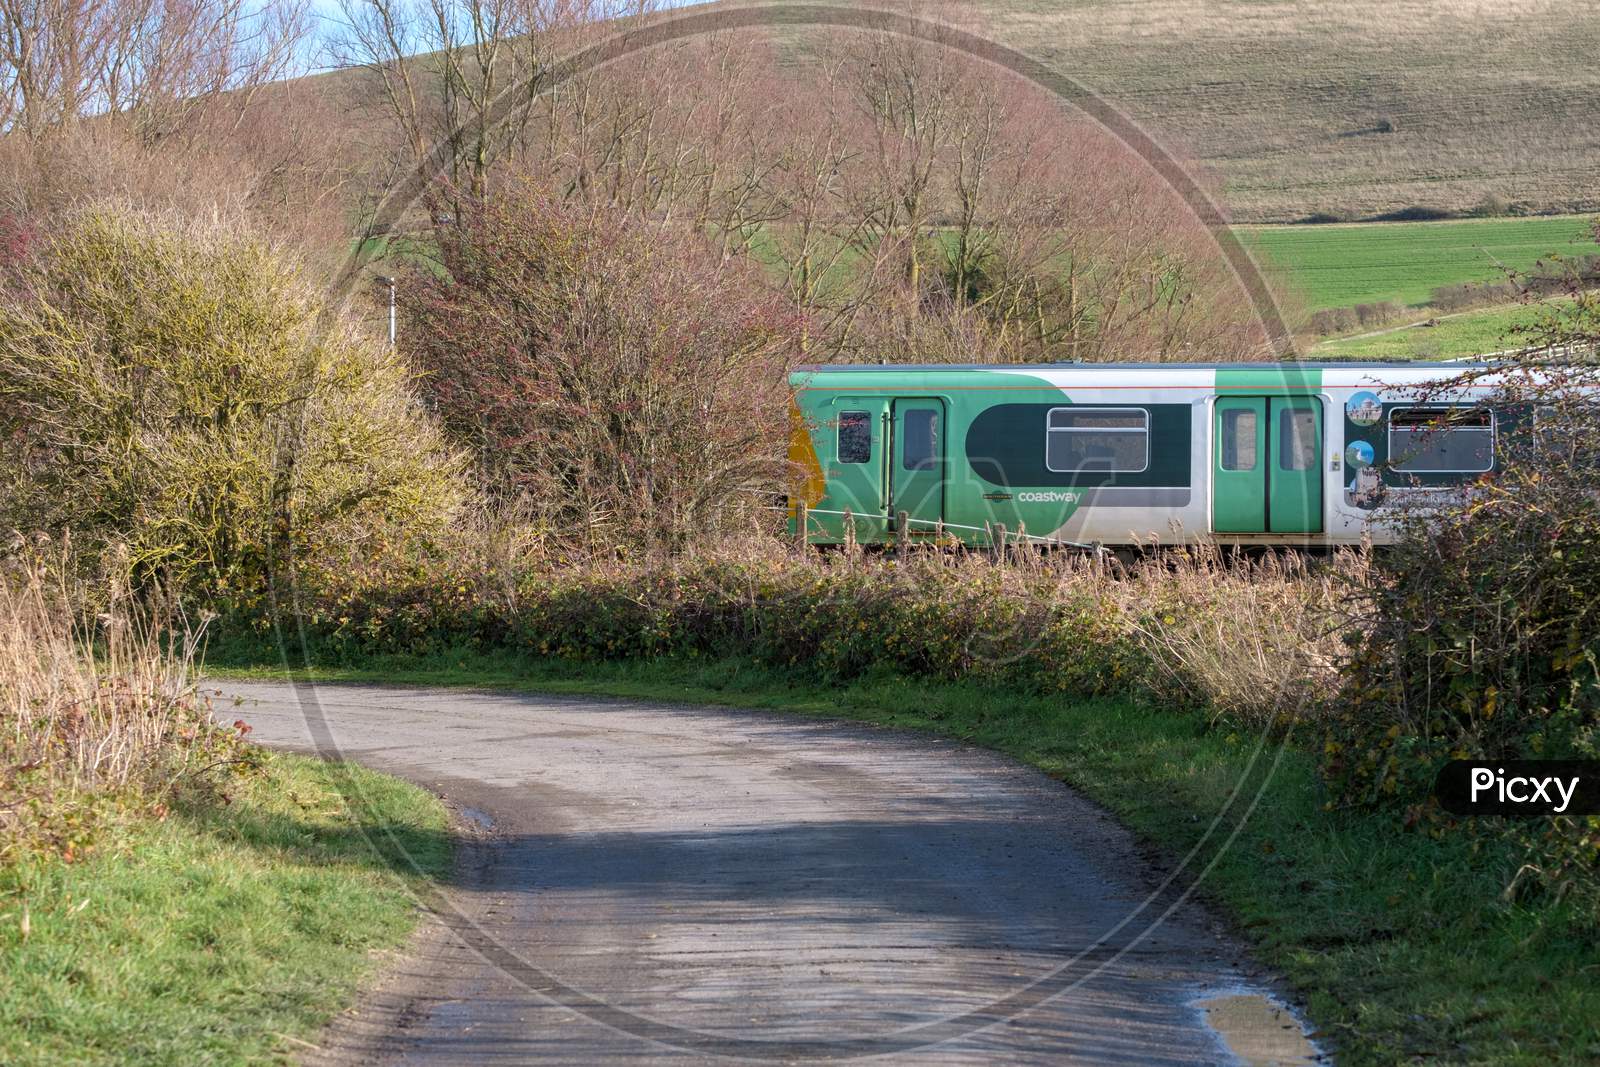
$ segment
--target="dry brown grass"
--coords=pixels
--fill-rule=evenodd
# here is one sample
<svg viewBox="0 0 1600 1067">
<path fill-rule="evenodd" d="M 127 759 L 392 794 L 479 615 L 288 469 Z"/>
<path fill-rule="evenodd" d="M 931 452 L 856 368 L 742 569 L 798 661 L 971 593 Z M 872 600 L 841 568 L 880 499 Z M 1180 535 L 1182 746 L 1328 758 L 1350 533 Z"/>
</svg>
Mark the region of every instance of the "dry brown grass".
<svg viewBox="0 0 1600 1067">
<path fill-rule="evenodd" d="M 1367 553 L 1346 550 L 1327 560 L 1313 560 L 1292 551 L 1249 557 L 1208 545 L 1156 552 L 1128 568 L 1100 565 L 1085 557 L 1051 558 L 1024 550 L 1010 557 L 1011 565 L 1053 571 L 1059 595 L 1068 596 L 1090 588 L 1098 601 L 1111 605 L 1134 631 L 1150 667 L 1144 682 L 1164 701 L 1202 709 L 1214 719 L 1251 729 L 1282 728 L 1324 717 L 1343 684 L 1340 669 L 1350 650 L 1344 639 L 1352 624 L 1345 606 L 1353 589 L 1366 581 Z"/>
<path fill-rule="evenodd" d="M 191 673 L 199 632 L 174 637 L 171 630 L 152 621 L 160 615 L 133 603 L 124 590 L 114 587 L 100 615 L 85 623 L 73 610 L 85 598 L 73 595 L 57 568 L 35 565 L 0 572 L 0 865 L 36 850 L 74 859 L 106 821 L 120 811 L 164 814 L 166 804 L 210 769 L 230 765 L 244 756 L 238 733 L 213 726 L 207 704 L 194 690 Z"/>
<path fill-rule="evenodd" d="M 1346 552 L 1331 562 L 1310 565 L 1298 554 L 1271 554 L 1256 560 L 1227 559 L 1214 549 L 1202 549 L 1139 569 L 1130 583 L 1132 597 L 1143 605 L 1136 624 L 1155 669 L 1157 687 L 1209 710 L 1212 716 L 1250 727 L 1286 726 L 1320 717 L 1341 685 L 1340 665 L 1347 653 L 1342 606 L 1350 585 L 1365 573 L 1365 556 Z"/>
</svg>

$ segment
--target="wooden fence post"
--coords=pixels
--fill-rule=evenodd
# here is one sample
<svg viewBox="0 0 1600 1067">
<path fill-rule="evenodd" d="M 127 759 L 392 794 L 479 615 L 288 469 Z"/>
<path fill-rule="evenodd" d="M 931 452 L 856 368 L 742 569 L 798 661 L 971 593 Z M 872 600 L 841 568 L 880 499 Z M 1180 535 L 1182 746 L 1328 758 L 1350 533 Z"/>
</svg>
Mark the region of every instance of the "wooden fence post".
<svg viewBox="0 0 1600 1067">
<path fill-rule="evenodd" d="M 808 546 L 808 505 L 802 501 L 796 505 L 796 522 L 794 534 L 794 545 L 797 551 L 804 553 Z"/>
<path fill-rule="evenodd" d="M 1001 522 L 993 525 L 993 542 L 992 546 L 995 558 L 999 562 L 1005 562 L 1007 547 L 1007 526 Z"/>
<path fill-rule="evenodd" d="M 903 555 L 910 543 L 910 527 L 909 514 L 903 510 L 896 513 L 896 549 L 897 555 Z"/>
</svg>

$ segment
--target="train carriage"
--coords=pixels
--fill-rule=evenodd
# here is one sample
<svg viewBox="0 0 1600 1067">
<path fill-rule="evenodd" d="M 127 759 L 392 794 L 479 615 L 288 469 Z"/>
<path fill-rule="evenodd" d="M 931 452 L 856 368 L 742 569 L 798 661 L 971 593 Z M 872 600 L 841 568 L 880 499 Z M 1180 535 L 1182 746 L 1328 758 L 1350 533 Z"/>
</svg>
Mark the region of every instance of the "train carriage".
<svg viewBox="0 0 1600 1067">
<path fill-rule="evenodd" d="M 818 544 L 952 538 L 974 546 L 992 543 L 998 531 L 1061 543 L 1116 545 L 1213 541 L 1229 544 L 1336 545 L 1386 539 L 1373 510 L 1387 492 L 1435 492 L 1465 485 L 1494 471 L 1503 417 L 1475 400 L 1494 388 L 1493 376 L 1424 400 L 1429 387 L 1484 365 L 1399 363 L 1288 363 L 1274 364 L 838 365 L 802 367 L 790 378 L 796 396 L 791 456 L 803 478 L 791 499 L 791 523 L 804 511 L 808 541 Z"/>
</svg>

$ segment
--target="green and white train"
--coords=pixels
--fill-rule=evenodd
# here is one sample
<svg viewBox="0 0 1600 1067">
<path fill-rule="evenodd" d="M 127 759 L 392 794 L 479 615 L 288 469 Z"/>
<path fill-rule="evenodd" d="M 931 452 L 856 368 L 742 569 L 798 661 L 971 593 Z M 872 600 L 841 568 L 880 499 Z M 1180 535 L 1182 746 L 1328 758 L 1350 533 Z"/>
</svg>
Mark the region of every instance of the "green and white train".
<svg viewBox="0 0 1600 1067">
<path fill-rule="evenodd" d="M 1375 502 L 1389 491 L 1430 491 L 1468 484 L 1496 469 L 1497 414 L 1473 399 L 1494 386 L 1492 377 L 1420 404 L 1424 388 L 1483 365 L 1461 364 L 1299 363 L 1276 364 L 838 365 L 799 368 L 790 378 L 796 396 L 790 457 L 804 476 L 790 500 L 791 532 L 802 513 L 813 544 L 946 538 L 972 545 L 991 545 L 1002 527 L 1009 538 L 1110 546 L 1210 540 L 1226 544 L 1321 546 L 1385 540 L 1382 524 L 1373 522 Z"/>
</svg>

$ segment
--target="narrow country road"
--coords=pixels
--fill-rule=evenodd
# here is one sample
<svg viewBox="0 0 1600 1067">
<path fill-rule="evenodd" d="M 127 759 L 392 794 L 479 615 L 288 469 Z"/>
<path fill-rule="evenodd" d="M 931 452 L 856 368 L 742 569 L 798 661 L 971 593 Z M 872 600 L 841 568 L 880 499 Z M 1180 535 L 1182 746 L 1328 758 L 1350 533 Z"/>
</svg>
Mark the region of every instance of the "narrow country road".
<svg viewBox="0 0 1600 1067">
<path fill-rule="evenodd" d="M 415 946 L 356 1008 L 331 1026 L 310 1062 L 405 1064 L 791 1062 L 877 1057 L 902 1064 L 1198 1064 L 1315 1062 L 1296 1020 L 1264 999 L 1270 985 L 1217 923 L 1162 884 L 1125 831 L 1070 789 L 994 754 L 908 734 L 760 712 L 465 691 L 220 682 L 219 718 L 245 718 L 265 744 L 340 756 L 411 779 L 445 795 L 470 829 L 456 875 Z"/>
</svg>

